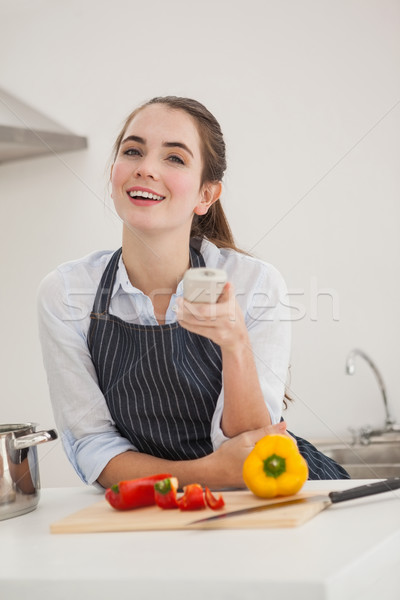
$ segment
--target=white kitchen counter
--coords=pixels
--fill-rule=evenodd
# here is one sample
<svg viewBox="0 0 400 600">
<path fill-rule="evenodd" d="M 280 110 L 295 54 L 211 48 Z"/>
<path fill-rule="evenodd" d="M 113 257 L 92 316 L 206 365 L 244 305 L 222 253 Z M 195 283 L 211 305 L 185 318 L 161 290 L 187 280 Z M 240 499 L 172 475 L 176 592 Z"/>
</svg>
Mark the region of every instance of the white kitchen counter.
<svg viewBox="0 0 400 600">
<path fill-rule="evenodd" d="M 332 506 L 299 528 L 285 529 L 200 531 L 138 532 L 79 534 L 51 534 L 48 529 L 51 523 L 100 500 L 101 496 L 91 488 L 44 488 L 37 509 L 31 513 L 0 522 L 0 597 L 5 600 L 34 600 L 46 597 L 56 600 L 76 600 L 133 598 L 137 600 L 228 600 L 272 599 L 317 600 L 399 599 L 400 595 L 400 490 Z M 355 486 L 366 482 L 354 481 L 308 482 L 303 489 L 328 491 Z"/>
</svg>

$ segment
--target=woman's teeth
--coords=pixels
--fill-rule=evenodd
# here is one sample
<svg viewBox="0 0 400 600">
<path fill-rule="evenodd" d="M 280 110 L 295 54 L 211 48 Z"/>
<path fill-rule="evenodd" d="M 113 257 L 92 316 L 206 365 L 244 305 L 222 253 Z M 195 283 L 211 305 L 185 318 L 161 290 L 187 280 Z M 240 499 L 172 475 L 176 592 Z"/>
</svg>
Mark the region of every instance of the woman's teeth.
<svg viewBox="0 0 400 600">
<path fill-rule="evenodd" d="M 130 191 L 128 193 L 131 198 L 137 197 L 141 197 L 146 198 L 152 200 L 157 200 L 159 201 L 164 199 L 164 196 L 161 196 L 144 191 Z"/>
</svg>

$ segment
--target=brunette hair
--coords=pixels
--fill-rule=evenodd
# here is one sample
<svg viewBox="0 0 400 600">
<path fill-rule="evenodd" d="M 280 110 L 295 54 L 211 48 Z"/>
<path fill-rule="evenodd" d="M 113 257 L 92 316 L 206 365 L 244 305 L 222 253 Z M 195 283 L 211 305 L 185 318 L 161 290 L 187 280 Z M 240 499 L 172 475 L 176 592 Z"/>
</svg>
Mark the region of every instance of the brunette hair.
<svg viewBox="0 0 400 600">
<path fill-rule="evenodd" d="M 132 119 L 142 110 L 148 106 L 155 104 L 162 104 L 173 110 L 182 110 L 191 116 L 194 120 L 200 137 L 203 166 L 201 181 L 201 186 L 207 182 L 214 183 L 222 180 L 226 167 L 226 149 L 220 125 L 216 119 L 206 107 L 194 99 L 174 96 L 167 96 L 163 97 L 156 97 L 146 102 L 134 110 L 127 118 L 120 133 L 115 142 L 113 149 L 113 160 L 115 161 L 127 128 Z M 235 244 L 232 232 L 222 206 L 220 198 L 211 206 L 205 215 L 194 215 L 191 228 L 190 237 L 206 238 L 220 248 L 229 248 L 242 252 Z"/>
</svg>

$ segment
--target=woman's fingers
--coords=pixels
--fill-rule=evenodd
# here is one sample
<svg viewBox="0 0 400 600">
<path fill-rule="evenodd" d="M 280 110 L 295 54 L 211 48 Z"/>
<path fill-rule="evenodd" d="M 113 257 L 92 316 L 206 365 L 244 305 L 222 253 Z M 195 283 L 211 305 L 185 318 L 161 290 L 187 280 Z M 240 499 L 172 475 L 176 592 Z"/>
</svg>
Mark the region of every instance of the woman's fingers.
<svg viewBox="0 0 400 600">
<path fill-rule="evenodd" d="M 257 441 L 258 441 L 267 435 L 284 435 L 289 438 L 297 445 L 297 441 L 293 437 L 287 430 L 287 425 L 285 421 L 282 421 L 277 424 L 266 426 L 256 430 L 246 432 L 242 435 L 246 436 L 246 443 L 248 447 L 253 448 Z"/>
<path fill-rule="evenodd" d="M 255 445 L 257 441 L 258 441 L 267 435 L 272 435 L 277 434 L 284 435 L 288 435 L 286 429 L 286 424 L 283 420 L 277 424 L 270 425 L 251 431 L 246 432 L 244 435 L 248 436 L 248 441 L 249 445 Z"/>
<path fill-rule="evenodd" d="M 287 431 L 287 425 L 285 421 L 282 421 L 276 424 L 267 426 L 253 431 L 248 432 L 244 435 L 249 435 L 254 442 L 254 444 L 263 437 L 267 435 L 273 435 L 275 434 L 284 435 L 290 438 L 297 446 L 297 442 L 295 438 Z"/>
<path fill-rule="evenodd" d="M 244 461 L 255 445 L 263 436 L 277 434 L 290 436 L 286 430 L 286 423 L 283 421 L 277 424 L 264 427 L 256 430 L 247 431 L 224 442 L 220 447 L 213 455 L 213 459 L 217 461 L 217 469 L 226 474 L 226 479 L 222 482 L 227 486 L 234 486 L 243 487 L 242 471 Z"/>
<path fill-rule="evenodd" d="M 210 339 L 222 347 L 230 348 L 235 346 L 239 340 L 243 340 L 247 332 L 243 316 L 240 308 L 236 301 L 233 285 L 229 281 L 224 287 L 223 291 L 217 303 L 212 304 L 202 303 L 192 303 L 180 298 L 177 301 L 177 318 L 180 325 L 193 333 L 197 333 Z"/>
<path fill-rule="evenodd" d="M 224 286 L 223 290 L 221 294 L 218 299 L 217 304 L 228 303 L 234 301 L 235 301 L 235 297 L 233 284 L 231 282 L 227 282 Z"/>
<path fill-rule="evenodd" d="M 177 298 L 177 310 L 178 320 L 189 323 L 192 322 L 201 325 L 208 322 L 214 322 L 222 317 L 228 316 L 231 320 L 235 319 L 237 308 L 233 285 L 232 283 L 228 282 L 225 285 L 217 303 L 200 303 L 190 302 L 182 298 Z"/>
</svg>

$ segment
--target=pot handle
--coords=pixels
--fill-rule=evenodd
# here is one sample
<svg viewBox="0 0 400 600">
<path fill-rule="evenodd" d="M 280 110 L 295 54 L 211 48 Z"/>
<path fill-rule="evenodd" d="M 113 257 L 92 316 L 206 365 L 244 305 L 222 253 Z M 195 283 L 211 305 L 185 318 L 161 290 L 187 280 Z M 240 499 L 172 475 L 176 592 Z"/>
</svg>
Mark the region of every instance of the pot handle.
<svg viewBox="0 0 400 600">
<path fill-rule="evenodd" d="M 58 438 L 57 432 L 54 429 L 46 431 L 39 431 L 10 440 L 10 445 L 13 450 L 19 450 L 27 448 L 38 445 L 38 444 L 54 440 Z"/>
</svg>

